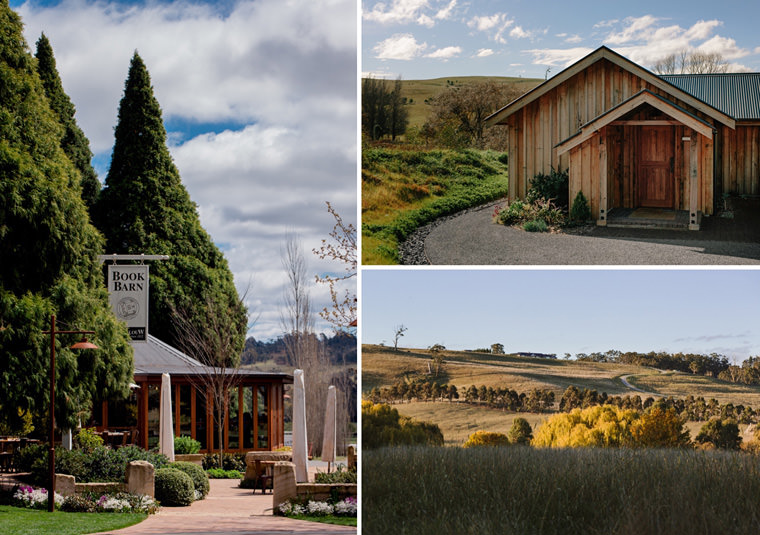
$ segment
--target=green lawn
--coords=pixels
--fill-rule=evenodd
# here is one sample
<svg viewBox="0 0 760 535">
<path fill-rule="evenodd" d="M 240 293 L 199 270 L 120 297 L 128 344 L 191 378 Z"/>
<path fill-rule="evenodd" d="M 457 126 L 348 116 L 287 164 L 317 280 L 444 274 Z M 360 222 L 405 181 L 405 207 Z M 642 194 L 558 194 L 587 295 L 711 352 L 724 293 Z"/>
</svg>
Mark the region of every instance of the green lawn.
<svg viewBox="0 0 760 535">
<path fill-rule="evenodd" d="M 46 511 L 6 506 L 0 506 L 0 531 L 5 535 L 77 535 L 124 528 L 140 522 L 146 518 L 148 514 L 138 513 L 73 513 L 56 511 L 50 514 Z"/>
<path fill-rule="evenodd" d="M 357 517 L 344 517 L 331 515 L 329 516 L 316 516 L 296 515 L 288 517 L 288 518 L 329 524 L 347 526 L 357 526 Z"/>
</svg>

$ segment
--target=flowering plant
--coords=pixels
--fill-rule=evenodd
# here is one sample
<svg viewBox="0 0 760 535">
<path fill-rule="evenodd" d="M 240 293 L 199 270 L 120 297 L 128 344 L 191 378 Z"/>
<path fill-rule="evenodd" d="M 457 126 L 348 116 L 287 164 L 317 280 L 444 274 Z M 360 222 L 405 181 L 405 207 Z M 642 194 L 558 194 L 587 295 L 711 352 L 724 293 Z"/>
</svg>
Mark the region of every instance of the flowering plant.
<svg viewBox="0 0 760 535">
<path fill-rule="evenodd" d="M 47 507 L 48 499 L 47 489 L 36 489 L 30 486 L 21 485 L 16 491 L 13 496 L 15 502 L 19 505 L 23 507 L 39 509 L 43 509 Z M 54 500 L 55 506 L 59 507 L 63 504 L 64 498 L 59 493 L 55 493 Z"/>
<path fill-rule="evenodd" d="M 285 516 L 301 516 L 305 515 L 312 516 L 327 516 L 331 515 L 342 516 L 357 516 L 357 504 L 356 499 L 351 496 L 334 504 L 328 502 L 308 500 L 303 503 L 285 502 L 279 505 L 278 509 L 280 513 Z"/>
</svg>

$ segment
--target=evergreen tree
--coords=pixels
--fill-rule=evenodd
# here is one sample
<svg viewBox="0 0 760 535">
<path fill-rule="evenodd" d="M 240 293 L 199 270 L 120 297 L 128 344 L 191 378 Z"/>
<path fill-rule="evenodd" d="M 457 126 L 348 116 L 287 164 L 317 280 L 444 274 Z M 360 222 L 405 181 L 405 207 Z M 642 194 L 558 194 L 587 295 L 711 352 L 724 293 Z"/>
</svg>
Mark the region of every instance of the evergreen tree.
<svg viewBox="0 0 760 535">
<path fill-rule="evenodd" d="M 171 256 L 168 261 L 157 262 L 151 266 L 150 289 L 149 332 L 172 345 L 182 347 L 182 334 L 177 327 L 175 312 L 179 311 L 184 319 L 205 338 L 212 339 L 215 334 L 206 327 L 207 309 L 211 306 L 228 320 L 228 331 L 235 335 L 234 363 L 238 361 L 244 344 L 247 321 L 246 312 L 237 294 L 227 262 L 201 225 L 195 205 L 181 182 L 180 175 L 169 154 L 160 106 L 154 96 L 148 71 L 140 56 L 134 52 L 120 105 L 111 165 L 95 210 L 96 224 L 106 236 L 108 253 L 131 254 L 165 254 Z"/>
<path fill-rule="evenodd" d="M 87 138 L 74 119 L 75 107 L 64 90 L 57 68 L 52 48 L 47 37 L 43 33 L 36 44 L 37 70 L 42 81 L 50 106 L 57 116 L 59 121 L 64 127 L 64 132 L 60 142 L 63 150 L 81 174 L 82 196 L 88 208 L 93 205 L 99 193 L 101 186 L 94 169 L 91 164 L 92 155 Z"/>
<path fill-rule="evenodd" d="M 0 0 L 0 166 L 0 429 L 12 432 L 27 428 L 30 423 L 44 433 L 44 421 L 49 409 L 48 382 L 50 337 L 41 332 L 49 328 L 50 314 L 56 314 L 61 329 L 97 331 L 91 338 L 101 349 L 77 353 L 67 348 L 75 341 L 69 336 L 57 336 L 56 363 L 56 419 L 59 427 L 73 426 L 81 414 L 89 409 L 93 398 L 126 398 L 133 370 L 131 349 L 126 329 L 111 312 L 97 254 L 102 252 L 103 238 L 91 224 L 80 191 L 80 174 L 61 149 L 60 142 L 64 129 L 50 108 L 31 53 L 23 37 L 21 19 L 10 8 L 7 0 Z"/>
</svg>

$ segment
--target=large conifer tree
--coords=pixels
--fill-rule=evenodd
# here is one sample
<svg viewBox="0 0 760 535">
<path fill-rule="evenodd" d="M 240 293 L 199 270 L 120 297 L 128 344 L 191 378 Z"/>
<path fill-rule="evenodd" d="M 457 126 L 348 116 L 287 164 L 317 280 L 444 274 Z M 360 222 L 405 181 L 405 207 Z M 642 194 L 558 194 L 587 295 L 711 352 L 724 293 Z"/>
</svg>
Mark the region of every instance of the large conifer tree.
<svg viewBox="0 0 760 535">
<path fill-rule="evenodd" d="M 96 223 L 106 237 L 108 252 L 120 254 L 168 254 L 170 260 L 155 262 L 150 268 L 150 290 L 149 333 L 177 347 L 183 347 L 174 311 L 180 311 L 191 328 L 210 341 L 219 334 L 207 327 L 208 308 L 222 315 L 235 339 L 235 360 L 239 360 L 245 338 L 247 319 L 245 310 L 240 301 L 226 260 L 202 227 L 195 206 L 181 182 L 180 175 L 169 154 L 160 106 L 154 96 L 148 71 L 140 56 L 134 52 L 120 105 L 111 165 L 95 211 Z"/>
<path fill-rule="evenodd" d="M 75 108 L 69 97 L 65 92 L 57 69 L 53 50 L 47 37 L 43 33 L 36 44 L 37 69 L 41 79 L 52 110 L 57 114 L 59 122 L 65 127 L 61 143 L 63 150 L 81 174 L 82 197 L 89 208 L 93 205 L 99 193 L 101 186 L 91 162 L 92 156 L 88 139 L 75 121 Z"/>
<path fill-rule="evenodd" d="M 97 331 L 92 338 L 100 348 L 77 355 L 67 347 L 76 341 L 66 336 L 57 337 L 57 357 L 56 418 L 59 427 L 73 426 L 95 397 L 126 397 L 133 371 L 132 352 L 125 326 L 117 321 L 110 308 L 97 255 L 102 252 L 103 238 L 90 223 L 80 190 L 80 174 L 61 149 L 60 142 L 64 129 L 50 108 L 32 56 L 22 35 L 22 24 L 18 15 L 9 8 L 8 0 L 0 1 L 0 428 L 14 432 L 22 428 L 22 421 L 31 417 L 40 432 L 48 410 L 49 336 L 42 333 L 49 325 L 50 314 L 56 314 L 62 329 Z"/>
</svg>

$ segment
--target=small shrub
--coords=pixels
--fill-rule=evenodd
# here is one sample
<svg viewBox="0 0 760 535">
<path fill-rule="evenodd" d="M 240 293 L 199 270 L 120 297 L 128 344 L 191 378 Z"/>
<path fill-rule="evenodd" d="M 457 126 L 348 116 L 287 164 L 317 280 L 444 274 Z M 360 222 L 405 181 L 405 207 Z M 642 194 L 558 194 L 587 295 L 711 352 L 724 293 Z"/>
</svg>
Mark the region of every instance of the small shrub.
<svg viewBox="0 0 760 535">
<path fill-rule="evenodd" d="M 533 437 L 532 433 L 532 429 L 528 421 L 525 418 L 519 417 L 514 419 L 511 427 L 508 433 L 508 437 L 511 444 L 529 444 Z"/>
<path fill-rule="evenodd" d="M 74 444 L 76 448 L 83 450 L 86 452 L 90 452 L 96 448 L 96 447 L 103 446 L 103 441 L 102 437 L 95 434 L 95 428 L 81 428 L 74 438 Z"/>
<path fill-rule="evenodd" d="M 28 445 L 18 451 L 14 458 L 14 461 L 21 472 L 32 472 L 33 463 L 37 460 L 42 458 L 47 459 L 47 449 L 46 444 L 34 444 Z"/>
<path fill-rule="evenodd" d="M 538 173 L 531 181 L 526 199 L 530 203 L 541 200 L 551 201 L 559 208 L 566 210 L 568 206 L 569 196 L 569 190 L 568 188 L 569 180 L 567 171 L 561 172 L 552 168 L 549 174 Z"/>
<path fill-rule="evenodd" d="M 190 476 L 193 481 L 195 491 L 200 498 L 195 499 L 204 499 L 209 492 L 210 486 L 208 477 L 203 469 L 199 466 L 193 463 L 180 461 L 178 462 L 171 463 L 169 467 L 183 472 Z"/>
<path fill-rule="evenodd" d="M 97 507 L 97 502 L 87 495 L 73 494 L 66 497 L 65 498 L 61 507 L 62 510 L 68 512 L 95 512 Z"/>
<path fill-rule="evenodd" d="M 221 468 L 224 470 L 237 470 L 243 472 L 246 470 L 245 453 L 232 454 L 224 453 L 223 458 L 223 466 L 219 467 L 219 458 L 218 454 L 206 454 L 202 461 L 204 471 L 213 468 Z"/>
<path fill-rule="evenodd" d="M 194 498 L 194 484 L 192 478 L 184 472 L 173 468 L 162 468 L 155 471 L 155 496 L 162 506 L 186 506 L 191 504 Z"/>
<path fill-rule="evenodd" d="M 518 199 L 509 204 L 498 214 L 497 219 L 499 223 L 506 225 L 512 225 L 520 222 L 524 220 L 526 209 L 526 203 Z"/>
<path fill-rule="evenodd" d="M 532 220 L 527 222 L 523 224 L 523 229 L 528 232 L 548 232 L 548 227 L 545 221 L 541 219 L 537 220 Z"/>
<path fill-rule="evenodd" d="M 579 191 L 574 200 L 570 212 L 570 220 L 577 223 L 583 223 L 591 219 L 591 210 L 588 202 L 582 191 Z"/>
<path fill-rule="evenodd" d="M 188 436 L 182 436 L 174 438 L 174 454 L 195 454 L 199 453 L 201 445 L 200 442 Z"/>
<path fill-rule="evenodd" d="M 240 479 L 244 476 L 240 471 L 236 470 L 225 470 L 216 468 L 212 468 L 205 471 L 207 475 L 210 479 Z"/>
<path fill-rule="evenodd" d="M 494 447 L 495 446 L 504 446 L 509 445 L 509 440 L 507 436 L 501 433 L 489 432 L 480 430 L 482 431 L 477 431 L 471 435 L 463 445 L 464 448 L 488 446 Z"/>
<path fill-rule="evenodd" d="M 317 472 L 315 476 L 315 482 L 318 483 L 334 484 L 339 483 L 357 483 L 357 473 L 355 469 L 348 470 L 342 465 L 338 465 L 335 471 L 330 473 Z"/>
</svg>

